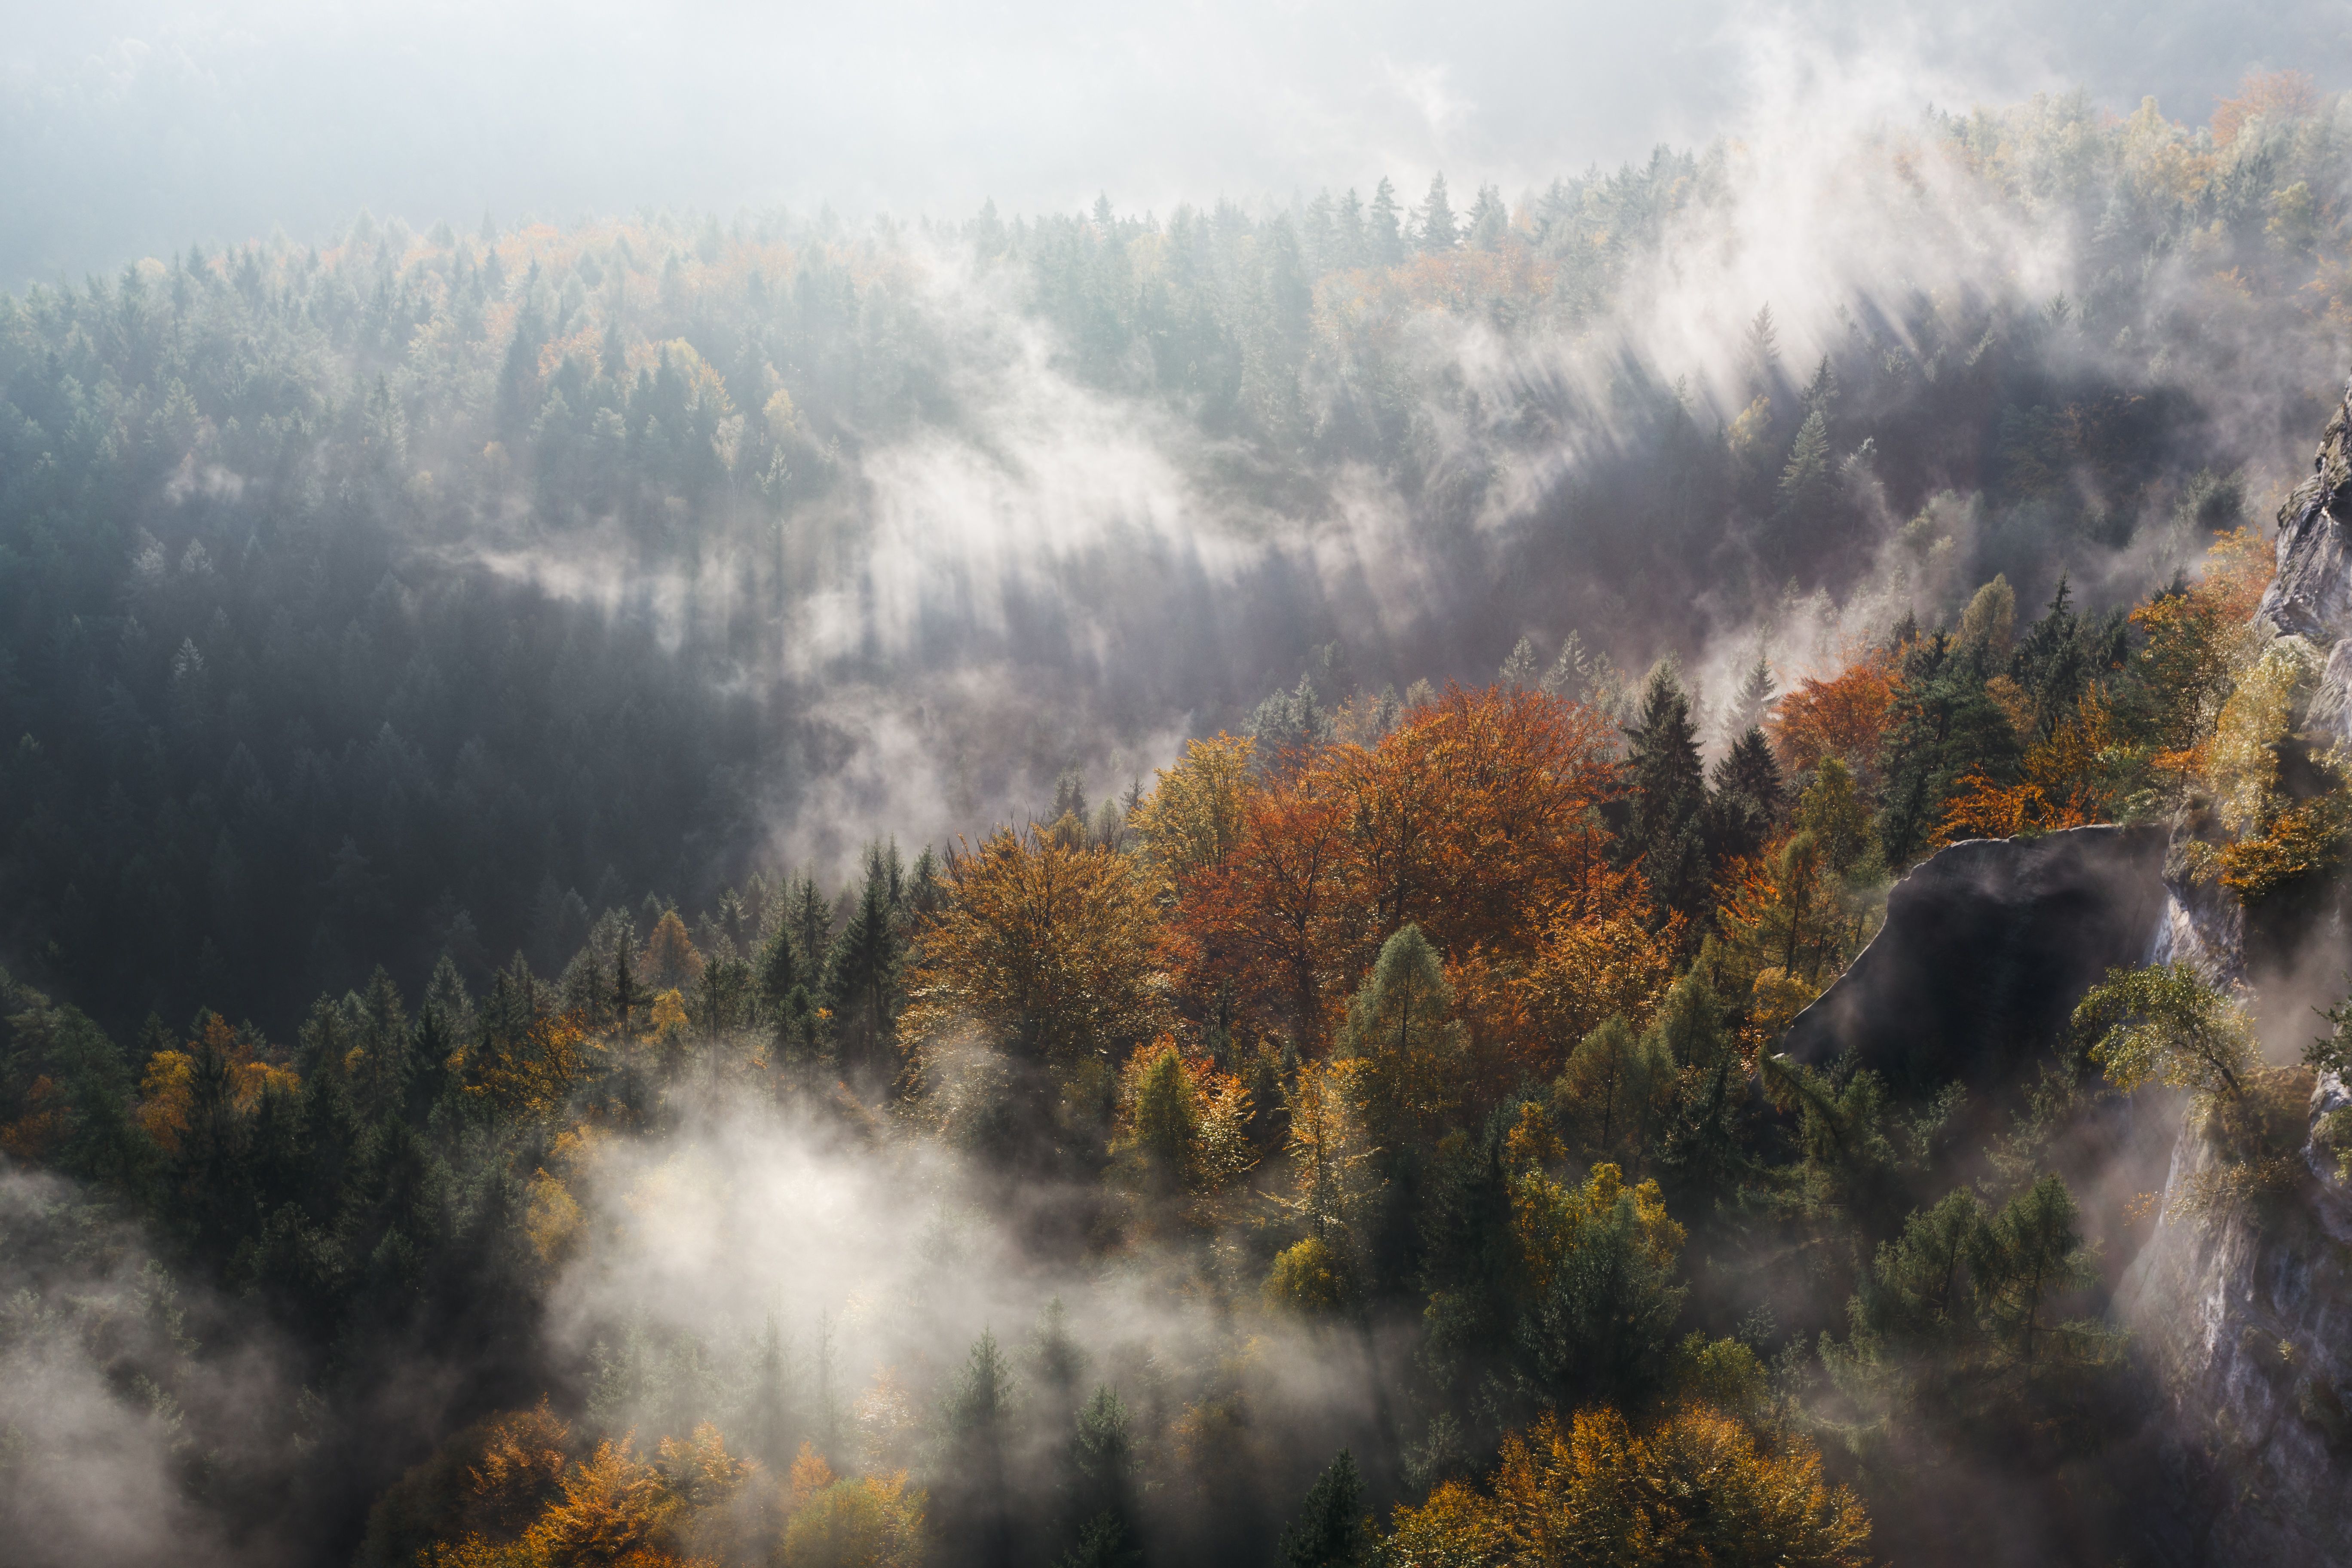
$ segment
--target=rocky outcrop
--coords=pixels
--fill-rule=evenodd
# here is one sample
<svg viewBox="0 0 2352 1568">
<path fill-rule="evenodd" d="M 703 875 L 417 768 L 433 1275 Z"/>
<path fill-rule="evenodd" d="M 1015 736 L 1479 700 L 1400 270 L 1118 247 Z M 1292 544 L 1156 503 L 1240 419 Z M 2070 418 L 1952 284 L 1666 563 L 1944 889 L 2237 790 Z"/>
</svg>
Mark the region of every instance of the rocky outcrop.
<svg viewBox="0 0 2352 1568">
<path fill-rule="evenodd" d="M 2276 573 L 2257 614 L 2281 633 L 2303 635 L 2329 654 L 2307 712 L 2305 735 L 2315 749 L 2352 743 L 2352 643 L 2344 637 L 2352 628 L 2352 385 L 2326 426 L 2314 461 L 2314 471 L 2291 495 L 2280 512 Z"/>
<path fill-rule="evenodd" d="M 2058 1037 L 2077 1000 L 2111 968 L 2144 963 L 2166 921 L 2165 835 L 2158 827 L 2077 827 L 2032 839 L 1965 841 L 1942 849 L 1895 883 L 1878 934 L 1832 986 L 1792 1022 L 1782 1047 L 1794 1060 L 1823 1064 L 1847 1052 L 1900 1089 L 1928 1089 L 1955 1077 L 1974 1089 L 2004 1080 Z"/>
<path fill-rule="evenodd" d="M 2335 642 L 2352 624 L 2352 542 L 2346 531 L 2347 519 L 2352 519 L 2352 385 L 2324 430 L 2312 473 L 2293 493 L 2280 512 L 2276 574 L 2257 611 L 2281 633 L 2302 635 L 2325 647 Z"/>
<path fill-rule="evenodd" d="M 2118 1294 L 2116 1309 L 2173 1408 L 2177 1434 L 2229 1482 L 2207 1532 L 2207 1561 L 2304 1566 L 2352 1562 L 2352 1206 L 2316 1172 L 2307 1188 L 2257 1205 L 2241 1205 L 2218 1222 L 2162 1217 Z M 2193 1127 L 2179 1139 L 2167 1188 L 2167 1203 L 2219 1155 Z M 2315 1098 L 2314 1116 L 2344 1095 L 2331 1079 Z"/>
<path fill-rule="evenodd" d="M 2165 1186 L 2163 1215 L 2117 1293 L 2116 1309 L 2158 1377 L 2182 1441 L 2203 1454 L 2231 1484 L 2206 1539 L 2207 1561 L 2297 1564 L 2349 1563 L 2352 1560 L 2352 1203 L 2334 1176 L 2333 1161 L 2307 1145 L 2308 1179 L 2293 1190 L 2236 1205 L 2216 1219 L 2180 1215 L 2176 1200 L 2221 1156 L 2194 1121 L 2180 1131 Z M 2256 614 L 2279 634 L 2302 636 L 2330 652 L 2305 721 L 2304 740 L 2315 750 L 2352 742 L 2352 387 L 2326 426 L 2311 474 L 2281 510 L 2277 573 Z M 2231 904 L 2176 877 L 2151 957 L 2193 961 L 2219 979 L 2237 979 L 2244 971 L 2244 922 Z M 2322 1075 L 2309 1108 L 2312 1123 L 2352 1100 L 2333 1075 Z"/>
</svg>

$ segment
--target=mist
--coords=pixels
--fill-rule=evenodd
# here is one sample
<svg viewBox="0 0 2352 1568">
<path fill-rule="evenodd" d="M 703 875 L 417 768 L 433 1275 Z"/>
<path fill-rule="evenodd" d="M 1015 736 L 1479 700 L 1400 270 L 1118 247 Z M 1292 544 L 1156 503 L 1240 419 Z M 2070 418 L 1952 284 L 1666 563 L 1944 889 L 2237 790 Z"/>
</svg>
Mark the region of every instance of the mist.
<svg viewBox="0 0 2352 1568">
<path fill-rule="evenodd" d="M 114 5 L 16 16 L 0 47 L 0 150 L 20 174 L 0 227 L 0 1518 L 43 1562 L 547 1565 L 631 1549 L 659 1563 L 1512 1563 L 1505 1519 L 1702 1496 L 1742 1541 L 1803 1539 L 1818 1562 L 2204 1559 L 2252 1540 L 2188 1352 L 2144 1350 L 2160 1289 L 2252 1300 L 2213 1271 L 2337 1225 L 2342 996 L 2352 788 L 2315 715 L 2343 707 L 2335 626 L 2289 632 L 2256 606 L 2338 494 L 2352 324 L 2352 19 L 2341 5 L 1772 9 L 1696 2 L 1639 11 L 1206 6 L 1122 23 L 1066 7 L 856 11 Z M 2351 1382 L 2270 1264 L 2274 1426 L 2322 1458 L 2294 1495 L 2331 1497 Z M 2091 997 L 2155 973 L 2208 1042 L 2134 1079 Z"/>
<path fill-rule="evenodd" d="M 2120 112 L 2153 93 L 2168 111 L 2198 120 L 2249 70 L 2301 68 L 2326 75 L 2352 57 L 2352 27 L 2326 0 L 2243 9 L 2179 1 L 2123 16 L 2093 5 L 1866 8 L 1840 3 L 1767 8 L 1710 1 L 1638 9 L 1496 6 L 1436 16 L 1412 6 L 1208 6 L 1109 26 L 1087 9 L 1037 5 L 857 10 L 703 4 L 670 8 L 110 4 L 13 7 L 0 55 L 0 149 L 20 173 L 0 233 L 0 278 L 15 283 L 108 272 L 142 255 L 286 231 L 314 241 L 362 207 L 425 226 L 660 209 L 828 206 L 848 217 L 956 216 L 991 196 L 1006 211 L 1075 210 L 1106 190 L 1126 209 L 1160 211 L 1223 195 L 1244 201 L 1392 175 L 1408 191 L 1443 169 L 1465 187 L 1491 180 L 1514 195 L 1559 172 L 1643 158 L 1657 143 L 1694 144 L 1733 132 L 1766 95 L 1759 63 L 1794 40 L 1818 52 L 1833 80 L 1904 66 L 1906 109 L 1961 108 L 2079 86 Z"/>
</svg>

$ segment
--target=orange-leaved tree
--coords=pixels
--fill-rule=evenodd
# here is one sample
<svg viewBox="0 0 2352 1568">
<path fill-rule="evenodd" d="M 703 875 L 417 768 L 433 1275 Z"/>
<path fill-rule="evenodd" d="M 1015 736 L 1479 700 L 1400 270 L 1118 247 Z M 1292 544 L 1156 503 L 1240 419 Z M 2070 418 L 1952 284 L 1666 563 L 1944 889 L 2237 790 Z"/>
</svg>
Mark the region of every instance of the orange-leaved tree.
<svg viewBox="0 0 2352 1568">
<path fill-rule="evenodd" d="M 910 1000 L 898 1031 L 902 1048 L 917 1056 L 970 1028 L 994 1048 L 1023 1060 L 1055 1067 L 1117 1060 L 1161 1031 L 1164 1011 L 1152 960 L 1159 924 L 1151 879 L 1134 858 L 1108 848 L 1067 845 L 1038 832 L 1000 828 L 977 846 L 949 857 L 942 870 L 942 907 L 915 948 L 906 986 Z"/>
<path fill-rule="evenodd" d="M 1780 764 L 1791 773 L 1804 773 L 1832 756 L 1843 763 L 1867 792 L 1876 789 L 1876 763 L 1887 723 L 1899 662 L 1893 653 L 1879 649 L 1864 655 L 1830 679 L 1806 678 L 1779 701 L 1767 721 L 1768 734 Z"/>
</svg>

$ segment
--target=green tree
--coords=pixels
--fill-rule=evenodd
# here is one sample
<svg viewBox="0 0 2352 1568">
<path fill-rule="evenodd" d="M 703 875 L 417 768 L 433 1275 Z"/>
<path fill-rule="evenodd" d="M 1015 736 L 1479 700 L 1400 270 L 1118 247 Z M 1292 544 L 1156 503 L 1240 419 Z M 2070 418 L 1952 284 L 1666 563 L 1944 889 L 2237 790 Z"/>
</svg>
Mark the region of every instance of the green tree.
<svg viewBox="0 0 2352 1568">
<path fill-rule="evenodd" d="M 2239 1004 L 2204 979 L 2191 963 L 2172 963 L 2127 971 L 2111 968 L 2105 981 L 2087 993 L 2072 1016 L 2076 1035 L 2089 1041 L 2089 1055 L 2118 1089 L 2129 1092 L 2150 1081 L 2186 1089 L 2203 1100 L 2237 1096 L 2260 1058 L 2250 1026 Z"/>
<path fill-rule="evenodd" d="M 1670 666 L 1662 665 L 1648 678 L 1637 720 L 1626 728 L 1629 744 L 1625 767 L 1632 807 L 1623 843 L 1627 859 L 1637 858 L 1656 905 L 1696 919 L 1704 914 L 1710 882 L 1701 817 L 1707 795 L 1688 699 Z"/>
<path fill-rule="evenodd" d="M 1297 1519 L 1280 1536 L 1280 1552 L 1288 1568 L 1352 1568 L 1367 1560 L 1371 1545 L 1370 1533 L 1361 1510 L 1363 1485 L 1351 1451 L 1342 1448 L 1307 1493 Z"/>
<path fill-rule="evenodd" d="M 1445 178 L 1442 173 L 1434 176 L 1423 203 L 1417 213 L 1419 246 L 1423 254 L 1435 255 L 1449 253 L 1459 246 L 1460 236 L 1457 221 L 1451 206 Z"/>
<path fill-rule="evenodd" d="M 1436 952 L 1415 924 L 1407 923 L 1384 942 L 1370 974 L 1351 1002 L 1339 1041 L 1340 1054 L 1360 1064 L 1352 1080 L 1370 1135 L 1376 1143 L 1390 1150 L 1435 1136 L 1458 1092 L 1458 1068 L 1463 1044 L 1461 1027 L 1451 1017 L 1453 993 Z"/>
<path fill-rule="evenodd" d="M 1879 838 L 1890 866 L 1906 865 L 1920 854 L 1963 776 L 1979 773 L 1999 784 L 2013 782 L 2021 754 L 2021 742 L 2007 715 L 1987 689 L 1987 671 L 1979 656 L 1956 650 L 1948 637 L 1939 633 L 1910 643 L 1893 697 L 1879 760 L 1883 800 L 1877 820 Z"/>
</svg>

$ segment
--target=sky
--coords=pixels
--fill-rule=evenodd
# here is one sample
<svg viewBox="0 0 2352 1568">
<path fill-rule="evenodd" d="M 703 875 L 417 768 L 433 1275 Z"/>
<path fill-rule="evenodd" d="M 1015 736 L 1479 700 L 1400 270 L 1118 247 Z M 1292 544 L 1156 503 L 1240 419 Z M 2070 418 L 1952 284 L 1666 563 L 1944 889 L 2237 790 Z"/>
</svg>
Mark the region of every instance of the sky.
<svg viewBox="0 0 2352 1568">
<path fill-rule="evenodd" d="M 1882 78 L 1893 101 L 1959 108 L 2078 87 L 2120 110 L 2152 93 L 2174 117 L 2200 121 L 2248 69 L 2303 68 L 2330 89 L 2352 86 L 2352 0 L 2159 0 L 2135 6 L 1996 0 L 1972 5 L 1864 5 L 1845 0 L 1768 8 L 1717 0 L 1443 5 L 1383 0 L 1195 0 L 1128 11 L 1070 0 L 895 5 L 523 3 L 84 0 L 75 5 L 0 2 L 0 289 L 76 278 L 194 243 L 235 243 L 281 228 L 299 241 L 323 238 L 362 208 L 415 225 L 573 219 L 663 206 L 729 213 L 762 206 L 958 219 L 991 198 L 1006 213 L 1085 207 L 1101 192 L 1124 212 L 1227 197 L 1246 202 L 1394 178 L 1409 200 L 1440 170 L 1460 192 L 1491 180 L 1513 197 L 1561 174 L 1737 132 L 1790 53 L 1827 79 Z"/>
</svg>

